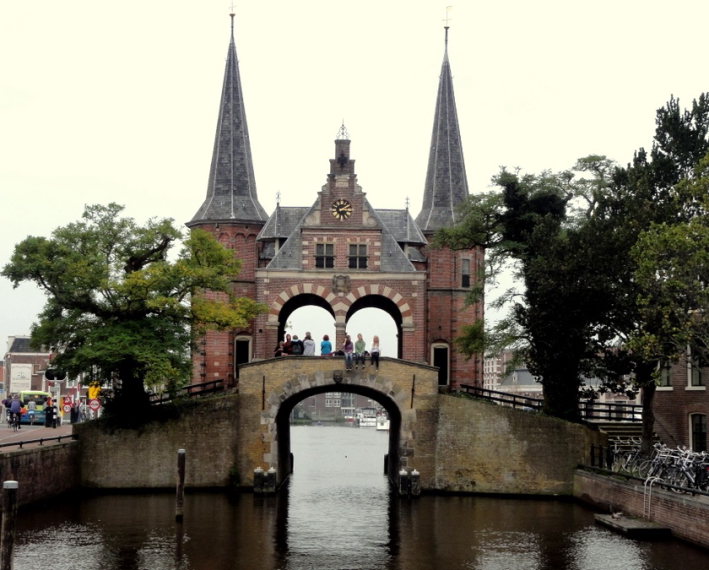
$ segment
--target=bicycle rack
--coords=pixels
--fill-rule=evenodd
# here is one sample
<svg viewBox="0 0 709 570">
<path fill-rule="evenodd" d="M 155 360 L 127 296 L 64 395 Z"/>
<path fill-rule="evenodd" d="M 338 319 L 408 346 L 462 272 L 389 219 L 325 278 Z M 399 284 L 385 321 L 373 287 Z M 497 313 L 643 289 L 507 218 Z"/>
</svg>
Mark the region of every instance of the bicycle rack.
<svg viewBox="0 0 709 570">
<path fill-rule="evenodd" d="M 647 478 L 644 483 L 643 512 L 643 517 L 648 520 L 651 520 L 651 506 L 652 486 L 656 483 L 662 481 L 661 477 L 653 476 Z"/>
</svg>

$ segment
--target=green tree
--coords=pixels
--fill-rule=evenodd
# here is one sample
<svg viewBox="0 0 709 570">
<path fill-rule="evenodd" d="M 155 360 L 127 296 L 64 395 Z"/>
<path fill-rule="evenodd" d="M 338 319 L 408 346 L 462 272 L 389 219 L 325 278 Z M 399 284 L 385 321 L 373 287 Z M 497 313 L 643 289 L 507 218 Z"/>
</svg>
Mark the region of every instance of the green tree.
<svg viewBox="0 0 709 570">
<path fill-rule="evenodd" d="M 603 256 L 603 263 L 596 264 L 606 283 L 606 306 L 599 314 L 596 326 L 603 350 L 597 369 L 607 372 L 606 379 L 615 387 L 623 387 L 622 373 L 628 373 L 635 390 L 642 390 L 643 420 L 643 446 L 646 453 L 650 452 L 654 431 L 654 399 L 658 372 L 674 353 L 662 321 L 654 311 L 648 311 L 647 299 L 654 294 L 651 281 L 639 278 L 639 248 L 649 247 L 648 238 L 659 227 L 668 227 L 689 222 L 701 211 L 701 188 L 695 182 L 700 175 L 696 168 L 709 149 L 709 97 L 703 93 L 688 110 L 682 110 L 677 99 L 673 98 L 657 111 L 655 139 L 649 155 L 643 148 L 637 152 L 631 164 L 614 172 L 608 192 L 602 194 L 595 210 L 586 227 L 590 239 L 595 240 L 597 254 Z"/>
<path fill-rule="evenodd" d="M 630 253 L 635 263 L 635 278 L 641 291 L 638 300 L 638 309 L 644 326 L 638 328 L 632 340 L 634 348 L 648 359 L 674 361 L 684 358 L 688 347 L 703 362 L 709 362 L 709 154 L 697 168 L 695 177 L 681 182 L 677 187 L 676 197 L 683 209 L 690 208 L 692 212 L 688 221 L 677 223 L 658 223 L 641 233 Z"/>
<path fill-rule="evenodd" d="M 524 293 L 502 296 L 512 301 L 512 315 L 491 331 L 471 326 L 457 342 L 459 347 L 467 354 L 513 342 L 522 347 L 524 358 L 531 372 L 542 380 L 545 413 L 575 421 L 579 419 L 578 396 L 584 370 L 583 363 L 592 351 L 591 326 L 594 316 L 595 279 L 582 249 L 577 219 L 569 215 L 568 206 L 570 200 L 582 191 L 569 172 L 521 176 L 503 170 L 496 180 L 502 191 L 473 197 L 465 206 L 461 223 L 457 227 L 440 231 L 437 240 L 454 248 L 485 247 L 490 261 L 488 276 L 492 276 L 503 260 L 514 259 L 517 276 L 524 285 Z"/>
<path fill-rule="evenodd" d="M 120 412 L 126 420 L 141 420 L 147 413 L 146 387 L 174 386 L 186 382 L 191 373 L 190 342 L 210 328 L 231 329 L 245 327 L 263 308 L 251 299 L 233 297 L 231 284 L 241 264 L 207 232 L 194 230 L 184 237 L 169 219 L 151 220 L 141 227 L 132 218 L 120 217 L 123 207 L 113 203 L 107 206 L 97 205 L 87 206 L 80 221 L 55 229 L 50 238 L 30 236 L 16 246 L 11 260 L 1 272 L 17 286 L 24 281 L 33 282 L 46 292 L 47 302 L 32 330 L 33 345 L 48 347 L 57 354 L 53 364 L 73 375 L 83 374 L 88 380 L 110 381 L 114 386 L 113 412 Z M 183 246 L 172 261 L 169 256 L 172 247 L 182 240 Z M 207 290 L 216 294 L 200 295 Z"/>
</svg>

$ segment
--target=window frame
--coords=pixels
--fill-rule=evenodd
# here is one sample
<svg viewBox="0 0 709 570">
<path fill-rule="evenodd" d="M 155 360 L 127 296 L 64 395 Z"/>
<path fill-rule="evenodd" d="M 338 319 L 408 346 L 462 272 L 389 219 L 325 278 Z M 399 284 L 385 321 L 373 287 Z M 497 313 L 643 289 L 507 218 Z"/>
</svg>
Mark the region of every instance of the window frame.
<svg viewBox="0 0 709 570">
<path fill-rule="evenodd" d="M 368 248 L 367 244 L 357 243 L 350 243 L 348 250 L 348 269 L 368 269 Z M 353 255 L 353 248 L 355 248 L 355 251 Z"/>
<path fill-rule="evenodd" d="M 329 242 L 315 243 L 315 269 L 333 269 L 335 265 L 334 247 L 334 243 Z"/>
</svg>

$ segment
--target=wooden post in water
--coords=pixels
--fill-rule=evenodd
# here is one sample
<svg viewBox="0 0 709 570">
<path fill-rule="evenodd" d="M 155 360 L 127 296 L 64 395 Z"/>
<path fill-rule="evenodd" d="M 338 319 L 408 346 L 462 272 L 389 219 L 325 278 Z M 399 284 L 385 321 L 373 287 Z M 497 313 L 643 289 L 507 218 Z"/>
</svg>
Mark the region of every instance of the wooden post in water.
<svg viewBox="0 0 709 570">
<path fill-rule="evenodd" d="M 185 449 L 178 449 L 177 468 L 178 477 L 176 493 L 176 506 L 175 517 L 176 521 L 180 522 L 183 520 L 184 510 L 184 495 L 185 473 L 186 453 Z"/>
<path fill-rule="evenodd" d="M 0 544 L 0 566 L 1 570 L 12 570 L 13 566 L 13 554 L 17 509 L 17 498 L 18 482 L 10 480 L 3 483 L 3 497 L 2 516 Z"/>
</svg>

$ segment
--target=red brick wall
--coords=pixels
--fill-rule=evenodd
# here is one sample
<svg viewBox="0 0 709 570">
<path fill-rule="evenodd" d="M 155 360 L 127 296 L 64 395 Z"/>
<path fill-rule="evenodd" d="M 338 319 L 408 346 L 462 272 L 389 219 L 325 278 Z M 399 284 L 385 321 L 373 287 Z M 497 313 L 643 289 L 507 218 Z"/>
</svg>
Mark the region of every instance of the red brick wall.
<svg viewBox="0 0 709 570">
<path fill-rule="evenodd" d="M 690 415 L 695 413 L 704 414 L 709 418 L 709 394 L 706 387 L 690 387 L 686 359 L 682 359 L 671 368 L 670 375 L 671 389 L 658 387 L 655 396 L 654 408 L 656 419 L 655 431 L 663 442 L 671 446 L 685 445 L 690 447 Z M 709 369 L 705 367 L 702 371 L 705 382 L 709 384 Z"/>
<path fill-rule="evenodd" d="M 709 547 L 709 503 L 699 499 L 675 493 L 656 487 L 651 489 L 647 488 L 639 481 L 626 481 L 577 469 L 574 480 L 574 496 L 583 501 L 595 506 L 604 513 L 608 514 L 611 510 L 640 518 L 649 513 L 651 521 L 669 527 L 674 535 L 705 547 Z"/>
</svg>

